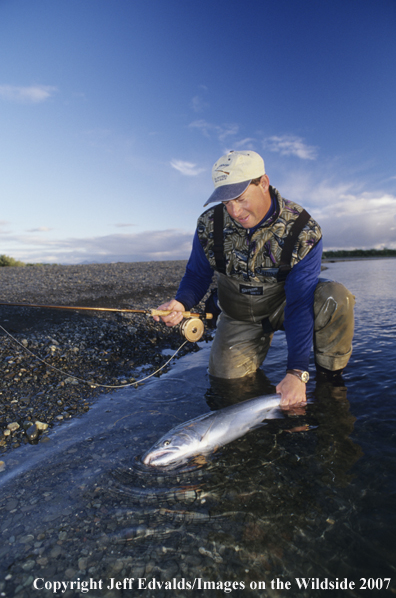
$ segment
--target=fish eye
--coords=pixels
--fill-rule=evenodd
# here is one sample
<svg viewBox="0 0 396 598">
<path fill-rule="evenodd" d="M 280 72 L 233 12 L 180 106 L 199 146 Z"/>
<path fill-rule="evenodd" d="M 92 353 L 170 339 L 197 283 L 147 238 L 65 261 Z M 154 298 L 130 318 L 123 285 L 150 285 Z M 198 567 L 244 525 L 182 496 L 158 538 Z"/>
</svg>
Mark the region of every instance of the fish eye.
<svg viewBox="0 0 396 598">
<path fill-rule="evenodd" d="M 165 445 L 163 446 L 168 446 L 170 444 L 170 440 L 165 440 L 163 444 Z"/>
</svg>

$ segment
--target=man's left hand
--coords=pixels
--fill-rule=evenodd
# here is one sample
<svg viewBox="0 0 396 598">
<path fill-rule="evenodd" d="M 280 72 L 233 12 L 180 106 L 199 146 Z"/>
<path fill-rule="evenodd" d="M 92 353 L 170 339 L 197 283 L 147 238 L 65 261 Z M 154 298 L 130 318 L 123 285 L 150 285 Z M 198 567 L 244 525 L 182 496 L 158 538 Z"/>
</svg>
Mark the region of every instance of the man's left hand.
<svg viewBox="0 0 396 598">
<path fill-rule="evenodd" d="M 289 411 L 296 415 L 303 415 L 305 412 L 305 406 L 307 402 L 306 397 L 306 384 L 297 377 L 292 374 L 286 374 L 285 378 L 276 386 L 276 392 L 281 395 L 281 400 L 280 405 L 281 409 Z"/>
</svg>

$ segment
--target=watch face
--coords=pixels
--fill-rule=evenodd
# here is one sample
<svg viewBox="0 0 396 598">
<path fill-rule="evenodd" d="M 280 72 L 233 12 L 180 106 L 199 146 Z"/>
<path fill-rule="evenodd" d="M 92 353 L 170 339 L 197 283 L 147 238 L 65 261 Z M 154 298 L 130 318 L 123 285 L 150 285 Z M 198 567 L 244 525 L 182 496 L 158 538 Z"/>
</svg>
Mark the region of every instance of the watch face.
<svg viewBox="0 0 396 598">
<path fill-rule="evenodd" d="M 309 379 L 309 373 L 305 371 L 301 373 L 301 380 L 305 383 L 307 383 Z"/>
</svg>

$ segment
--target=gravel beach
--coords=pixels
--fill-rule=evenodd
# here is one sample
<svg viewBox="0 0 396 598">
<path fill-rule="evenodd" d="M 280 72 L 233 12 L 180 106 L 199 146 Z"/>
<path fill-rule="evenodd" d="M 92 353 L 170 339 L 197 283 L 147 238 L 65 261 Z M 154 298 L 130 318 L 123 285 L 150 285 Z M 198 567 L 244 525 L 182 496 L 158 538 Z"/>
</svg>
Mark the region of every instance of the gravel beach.
<svg viewBox="0 0 396 598">
<path fill-rule="evenodd" d="M 0 327 L 0 455 L 23 443 L 45 441 L 46 429 L 87 411 L 100 394 L 114 390 L 95 386 L 100 384 L 116 386 L 135 383 L 155 371 L 168 360 L 172 350 L 176 351 L 184 340 L 178 330 L 169 328 L 146 315 L 86 311 L 0 306 L 0 325 L 17 340 L 11 339 Z M 67 266 L 54 265 L 0 268 L 0 302 L 71 306 L 152 309 L 174 296 L 186 265 L 186 261 L 165 261 Z M 192 343 L 187 343 L 177 356 L 199 349 Z M 56 367 L 61 373 L 46 364 Z"/>
</svg>

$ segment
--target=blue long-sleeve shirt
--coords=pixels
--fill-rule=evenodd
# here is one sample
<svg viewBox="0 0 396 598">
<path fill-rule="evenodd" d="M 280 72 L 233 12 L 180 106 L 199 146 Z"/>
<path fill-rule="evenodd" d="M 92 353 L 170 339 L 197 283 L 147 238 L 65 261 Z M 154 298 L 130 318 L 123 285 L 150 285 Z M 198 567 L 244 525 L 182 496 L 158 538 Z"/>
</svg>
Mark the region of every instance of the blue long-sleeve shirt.
<svg viewBox="0 0 396 598">
<path fill-rule="evenodd" d="M 286 278 L 285 287 L 286 301 L 284 325 L 288 349 L 287 369 L 308 370 L 310 352 L 312 347 L 314 323 L 313 302 L 314 293 L 321 270 L 321 259 L 323 247 L 321 239 L 303 259 L 294 266 Z M 189 310 L 202 299 L 211 283 L 214 272 L 205 254 L 196 232 L 195 231 L 192 250 L 184 275 L 175 298 L 184 305 L 185 309 Z M 270 209 L 263 222 L 271 215 L 273 209 Z"/>
</svg>

